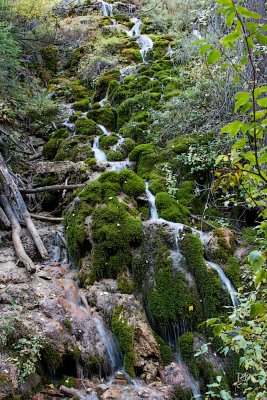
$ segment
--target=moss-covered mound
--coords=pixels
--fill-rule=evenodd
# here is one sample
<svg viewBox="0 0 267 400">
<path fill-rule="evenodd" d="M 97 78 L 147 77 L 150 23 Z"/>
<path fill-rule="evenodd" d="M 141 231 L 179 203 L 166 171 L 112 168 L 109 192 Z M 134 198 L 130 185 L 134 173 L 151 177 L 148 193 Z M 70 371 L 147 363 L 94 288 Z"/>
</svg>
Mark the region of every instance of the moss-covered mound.
<svg viewBox="0 0 267 400">
<path fill-rule="evenodd" d="M 201 297 L 202 301 L 204 315 L 206 318 L 215 317 L 224 314 L 225 312 L 221 305 L 230 305 L 229 295 L 222 289 L 222 285 L 217 273 L 217 272 L 209 268 L 208 267 L 203 257 L 203 246 L 198 236 L 193 234 L 186 234 L 182 242 L 182 249 L 184 257 L 185 257 L 188 270 L 192 273 L 196 280 L 198 291 Z"/>
<path fill-rule="evenodd" d="M 186 207 L 181 204 L 170 195 L 166 192 L 161 192 L 156 195 L 156 204 L 160 218 L 162 218 L 172 222 L 178 222 L 188 224 L 188 219 L 190 215 L 190 213 L 187 207 Z"/>
<path fill-rule="evenodd" d="M 162 326 L 167 326 L 172 323 L 183 323 L 189 327 L 196 327 L 202 320 L 202 315 L 201 306 L 196 288 L 189 285 L 185 278 L 185 275 L 180 271 L 175 271 L 173 267 L 173 262 L 166 247 L 162 246 L 157 252 L 154 262 L 154 284 L 148 289 L 148 308 L 156 322 Z"/>
<path fill-rule="evenodd" d="M 85 135 L 90 136 L 98 134 L 99 132 L 96 122 L 91 119 L 83 118 L 78 118 L 76 121 L 75 125 L 76 135 Z"/>
<path fill-rule="evenodd" d="M 143 237 L 141 221 L 134 199 L 145 191 L 145 186 L 143 180 L 130 170 L 125 170 L 119 173 L 113 172 L 107 172 L 102 174 L 99 179 L 88 185 L 78 193 L 80 201 L 73 205 L 71 209 L 67 212 L 65 220 L 67 237 L 70 255 L 77 260 L 84 256 L 90 248 L 87 242 L 85 224 L 84 224 L 86 217 L 91 216 L 90 235 L 93 242 L 93 248 L 90 261 L 90 266 L 87 279 L 91 281 L 104 277 L 110 277 L 115 278 L 119 275 L 131 268 L 132 253 L 132 249 L 140 245 Z"/>
</svg>

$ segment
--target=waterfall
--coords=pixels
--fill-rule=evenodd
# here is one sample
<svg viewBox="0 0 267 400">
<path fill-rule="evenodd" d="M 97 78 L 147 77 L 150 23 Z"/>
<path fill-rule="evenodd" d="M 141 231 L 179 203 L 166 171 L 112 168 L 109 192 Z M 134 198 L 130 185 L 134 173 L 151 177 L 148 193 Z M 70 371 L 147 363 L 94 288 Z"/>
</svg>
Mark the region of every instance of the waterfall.
<svg viewBox="0 0 267 400">
<path fill-rule="evenodd" d="M 101 108 L 105 107 L 106 104 L 109 103 L 108 98 L 106 97 L 104 98 L 100 101 L 99 100 L 99 104 Z"/>
<path fill-rule="evenodd" d="M 99 148 L 99 136 L 95 138 L 92 150 L 93 150 L 96 160 L 100 162 L 107 162 L 107 157 L 104 151 Z"/>
<path fill-rule="evenodd" d="M 134 25 L 130 31 L 128 32 L 129 36 L 133 38 L 138 37 L 140 36 L 142 27 L 142 21 L 140 19 L 133 17 L 135 18 L 130 18 L 130 21 L 134 23 Z"/>
<path fill-rule="evenodd" d="M 103 343 L 104 343 L 110 362 L 112 374 L 113 373 L 122 367 L 122 358 L 119 352 L 117 344 L 114 337 L 112 333 L 107 330 L 103 322 L 100 318 L 95 317 L 94 319 L 96 324 L 97 330 Z"/>
<path fill-rule="evenodd" d="M 121 172 L 122 170 L 131 168 L 131 164 L 128 159 L 124 161 L 113 162 L 109 162 L 109 167 L 108 165 L 107 171 L 110 171 Z"/>
<path fill-rule="evenodd" d="M 140 50 L 143 61 L 144 62 L 145 62 L 146 56 L 148 51 L 152 49 L 153 49 L 153 42 L 151 38 L 149 36 L 145 35 L 141 35 L 137 40 L 137 42 L 139 45 L 141 49 Z"/>
<path fill-rule="evenodd" d="M 103 125 L 99 124 L 97 125 L 104 135 L 109 136 L 110 134 L 110 133 Z"/>
<path fill-rule="evenodd" d="M 200 388 L 199 384 L 194 378 L 189 371 L 187 366 L 182 359 L 181 355 L 179 351 L 178 350 L 175 354 L 175 361 L 181 368 L 182 369 L 185 380 L 189 388 L 191 389 L 193 396 L 194 399 L 201 399 Z"/>
<path fill-rule="evenodd" d="M 151 192 L 149 189 L 149 183 L 147 182 L 145 183 L 146 187 L 146 193 L 148 200 L 150 208 L 150 220 L 157 220 L 159 219 L 157 210 L 156 206 L 155 197 Z"/>
<path fill-rule="evenodd" d="M 174 50 L 172 49 L 171 45 L 169 45 L 167 50 L 166 57 L 168 57 L 172 58 L 174 54 Z"/>
<path fill-rule="evenodd" d="M 224 289 L 225 288 L 227 290 L 231 298 L 232 303 L 235 308 L 238 304 L 238 300 L 236 295 L 236 291 L 232 284 L 225 274 L 221 267 L 215 263 L 214 262 L 206 261 L 209 266 L 213 269 L 216 270 L 222 283 Z"/>
<path fill-rule="evenodd" d="M 113 16 L 113 4 L 108 3 L 102 0 L 100 0 L 102 11 L 105 17 L 106 16 L 111 16 L 109 17 Z"/>
<path fill-rule="evenodd" d="M 170 223 L 170 226 L 173 227 L 174 232 L 175 244 L 175 250 L 172 250 L 170 254 L 173 261 L 173 266 L 174 270 L 178 270 L 183 259 L 183 257 L 180 251 L 179 244 L 179 240 L 184 229 L 184 225 L 179 223 Z"/>
</svg>

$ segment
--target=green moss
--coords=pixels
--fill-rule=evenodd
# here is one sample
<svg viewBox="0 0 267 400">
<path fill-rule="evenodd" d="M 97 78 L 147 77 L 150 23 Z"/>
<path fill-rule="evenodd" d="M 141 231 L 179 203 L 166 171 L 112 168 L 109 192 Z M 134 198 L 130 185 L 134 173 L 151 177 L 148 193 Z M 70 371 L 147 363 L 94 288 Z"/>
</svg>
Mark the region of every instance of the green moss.
<svg viewBox="0 0 267 400">
<path fill-rule="evenodd" d="M 69 122 L 71 123 L 76 122 L 78 118 L 82 117 L 82 113 L 83 112 L 79 111 L 74 114 L 69 116 Z"/>
<path fill-rule="evenodd" d="M 50 371 L 55 371 L 60 367 L 62 362 L 61 357 L 57 349 L 55 349 L 52 345 L 48 344 L 46 344 L 42 351 L 42 359 L 45 363 Z"/>
<path fill-rule="evenodd" d="M 142 179 L 135 174 L 132 170 L 125 170 L 121 172 L 120 171 L 119 177 L 123 192 L 129 196 L 137 197 L 143 193 L 145 192 L 145 185 L 143 179 Z"/>
<path fill-rule="evenodd" d="M 118 81 L 120 76 L 120 71 L 118 70 L 111 70 L 100 77 L 97 82 L 95 87 L 94 102 L 98 102 L 104 98 L 106 96 L 107 92 L 110 82 L 115 80 Z"/>
<path fill-rule="evenodd" d="M 60 383 L 62 384 L 60 385 L 63 385 L 68 388 L 75 388 L 76 384 L 76 379 L 73 377 L 63 376 L 63 377 Z"/>
<path fill-rule="evenodd" d="M 89 100 L 90 99 L 87 98 L 83 99 L 79 101 L 74 103 L 73 105 L 73 109 L 77 111 L 86 112 L 88 111 L 89 105 Z"/>
<path fill-rule="evenodd" d="M 172 391 L 170 395 L 170 400 L 191 400 L 192 398 L 192 393 L 190 389 L 186 389 L 181 387 L 175 387 Z"/>
<path fill-rule="evenodd" d="M 68 249 L 70 256 L 73 260 L 78 260 L 83 255 L 85 250 L 84 247 L 86 240 L 86 229 L 84 223 L 86 217 L 91 214 L 91 208 L 84 202 L 79 203 L 75 203 L 68 211 L 65 216 L 64 222 L 66 229 L 66 237 L 68 245 Z"/>
<path fill-rule="evenodd" d="M 162 218 L 172 222 L 178 222 L 188 224 L 188 219 L 190 215 L 189 211 L 186 207 L 182 205 L 176 200 L 166 192 L 161 192 L 156 195 L 156 204 L 160 218 Z"/>
<path fill-rule="evenodd" d="M 235 247 L 235 241 L 233 236 L 229 236 L 227 233 L 225 236 L 225 229 L 223 228 L 216 228 L 213 233 L 216 238 L 217 236 L 218 249 L 216 249 L 216 253 L 214 256 L 214 260 L 218 262 L 226 262 L 230 256 L 234 253 Z"/>
<path fill-rule="evenodd" d="M 57 139 L 63 139 L 68 137 L 69 135 L 68 130 L 65 128 L 62 128 L 58 129 L 52 133 L 51 137 Z"/>
<path fill-rule="evenodd" d="M 68 318 L 66 318 L 64 322 L 64 324 L 69 331 L 72 332 L 72 328 L 73 329 L 71 320 Z"/>
<path fill-rule="evenodd" d="M 194 181 L 185 181 L 180 184 L 176 193 L 176 198 L 179 202 L 181 204 L 190 208 L 194 214 L 202 214 L 203 210 L 203 204 L 199 197 L 197 197 L 195 190 L 196 186 Z"/>
<path fill-rule="evenodd" d="M 198 290 L 202 300 L 204 316 L 208 318 L 224 315 L 225 311 L 221 306 L 230 304 L 230 300 L 225 291 L 222 290 L 222 286 L 217 273 L 214 270 L 208 269 L 203 257 L 203 248 L 199 237 L 193 234 L 186 234 L 182 242 L 182 251 L 185 258 L 188 270 L 192 273 L 195 278 Z"/>
<path fill-rule="evenodd" d="M 240 264 L 239 260 L 235 257 L 232 256 L 228 258 L 224 269 L 227 276 L 228 277 L 235 288 L 239 288 L 241 285 L 241 271 Z"/>
<path fill-rule="evenodd" d="M 115 145 L 118 141 L 118 136 L 114 134 L 113 134 L 109 136 L 103 135 L 101 135 L 99 143 L 100 143 L 100 145 L 101 149 L 106 150 L 108 150 L 110 147 Z"/>
<path fill-rule="evenodd" d="M 167 149 L 169 151 L 175 154 L 179 155 L 188 151 L 191 144 L 196 143 L 196 139 L 194 137 L 190 136 L 177 136 L 176 138 L 168 142 Z"/>
<path fill-rule="evenodd" d="M 202 320 L 202 316 L 201 307 L 196 290 L 193 286 L 189 287 L 182 272 L 178 271 L 174 271 L 172 260 L 166 247 L 159 244 L 154 264 L 155 283 L 149 288 L 147 298 L 148 307 L 152 315 L 154 320 L 162 326 L 181 321 L 187 321 L 190 325 L 195 326 Z M 190 307 L 190 306 L 194 306 L 192 312 Z"/>
<path fill-rule="evenodd" d="M 85 118 L 78 118 L 75 124 L 76 135 L 83 135 L 90 136 L 95 135 L 98 133 L 98 129 L 97 125 L 93 120 Z"/>
<path fill-rule="evenodd" d="M 197 360 L 194 356 L 195 353 L 194 348 L 194 336 L 192 332 L 189 332 L 184 334 L 179 338 L 178 343 L 179 348 L 184 361 L 185 361 L 190 371 L 194 377 L 199 378 L 199 373 L 197 364 Z"/>
<path fill-rule="evenodd" d="M 92 167 L 97 165 L 97 160 L 94 158 L 89 158 L 91 157 L 87 158 L 84 160 L 87 165 Z"/>
<path fill-rule="evenodd" d="M 105 106 L 107 107 L 103 107 L 98 109 L 94 109 L 90 112 L 88 113 L 88 117 L 95 121 L 95 122 L 99 124 L 103 124 L 103 120 L 105 126 L 107 130 L 113 131 L 115 130 L 116 120 L 116 116 L 114 111 L 110 105 Z"/>
<path fill-rule="evenodd" d="M 48 160 L 52 160 L 54 159 L 56 155 L 60 145 L 62 141 L 62 139 L 55 138 L 51 138 L 43 147 L 42 155 Z"/>
<path fill-rule="evenodd" d="M 166 189 L 165 178 L 159 174 L 155 171 L 152 171 L 149 176 L 149 190 L 154 194 L 159 193 L 157 192 L 162 192 L 166 191 Z"/>
<path fill-rule="evenodd" d="M 129 159 L 136 162 L 137 164 L 137 174 L 143 178 L 144 179 L 149 179 L 149 176 L 151 172 L 155 167 L 155 165 L 163 161 L 163 156 L 157 151 L 156 150 L 152 144 L 142 144 L 137 146 L 131 151 L 129 155 Z"/>
<path fill-rule="evenodd" d="M 134 283 L 132 279 L 130 278 L 128 274 L 122 273 L 122 274 L 118 276 L 117 280 L 118 286 L 118 290 L 122 293 L 130 294 L 133 293 L 134 289 Z"/>
<path fill-rule="evenodd" d="M 123 57 L 126 58 L 127 61 L 129 62 L 133 61 L 131 62 L 137 63 L 142 62 L 142 57 L 140 52 L 141 51 L 133 48 L 129 48 L 127 49 L 123 49 L 122 52 Z"/>
<path fill-rule="evenodd" d="M 48 70 L 54 74 L 57 73 L 58 65 L 58 49 L 56 46 L 48 45 L 50 46 L 43 47 L 41 50 L 41 55 L 44 62 L 45 66 Z"/>
<path fill-rule="evenodd" d="M 134 344 L 134 336 L 132 328 L 128 325 L 127 320 L 125 315 L 125 311 L 123 307 L 116 307 L 113 313 L 112 320 L 112 330 L 116 337 L 118 341 L 119 347 L 122 352 L 124 356 L 124 367 L 126 371 L 131 377 L 135 377 L 135 372 L 134 367 L 135 363 Z"/>
<path fill-rule="evenodd" d="M 125 158 L 123 154 L 120 150 L 115 150 L 113 151 L 108 151 L 107 153 L 107 157 L 109 161 L 123 161 Z"/>
<path fill-rule="evenodd" d="M 55 159 L 57 161 L 65 161 L 63 160 L 76 161 L 83 160 L 94 155 L 91 149 L 86 143 L 87 143 L 87 139 L 86 137 L 78 136 L 71 136 L 71 137 L 62 141 L 61 142 L 57 153 Z"/>
<path fill-rule="evenodd" d="M 158 335 L 154 332 L 154 336 L 159 346 L 160 351 L 161 359 L 163 366 L 166 366 L 172 363 L 174 359 L 174 358 L 172 350 L 170 346 L 166 344 L 164 340 Z"/>
</svg>

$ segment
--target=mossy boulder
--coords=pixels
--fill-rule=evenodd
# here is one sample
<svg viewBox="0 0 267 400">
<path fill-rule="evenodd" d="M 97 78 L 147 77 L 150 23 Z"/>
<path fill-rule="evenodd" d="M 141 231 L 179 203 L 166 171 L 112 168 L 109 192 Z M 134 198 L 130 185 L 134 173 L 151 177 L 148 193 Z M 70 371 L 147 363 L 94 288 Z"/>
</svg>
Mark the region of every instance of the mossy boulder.
<svg viewBox="0 0 267 400">
<path fill-rule="evenodd" d="M 240 262 L 236 257 L 232 256 L 230 256 L 227 260 L 224 269 L 225 273 L 233 285 L 236 289 L 240 287 L 241 285 L 241 269 Z"/>
<path fill-rule="evenodd" d="M 161 359 L 163 366 L 166 366 L 173 362 L 174 358 L 172 349 L 158 334 L 154 333 L 154 336 L 159 346 L 160 351 Z"/>
<path fill-rule="evenodd" d="M 208 318 L 224 315 L 226 311 L 222 307 L 222 305 L 230 305 L 230 300 L 229 295 L 222 289 L 222 285 L 217 273 L 217 272 L 209 268 L 204 259 L 204 252 L 202 244 L 198 236 L 193 234 L 187 233 L 183 239 L 181 244 L 182 252 L 185 258 L 188 270 L 192 273 L 195 278 L 199 294 L 200 294 L 202 301 L 204 316 Z"/>
<path fill-rule="evenodd" d="M 73 108 L 76 112 L 77 111 L 87 112 L 89 107 L 89 100 L 88 98 L 84 98 L 84 99 L 78 101 L 73 104 Z"/>
<path fill-rule="evenodd" d="M 56 161 L 62 161 L 66 160 L 71 161 L 79 161 L 84 160 L 88 158 L 92 158 L 94 154 L 93 153 L 90 146 L 90 143 L 88 143 L 88 138 L 85 136 L 71 136 L 71 137 L 61 141 L 61 142 L 56 155 L 55 158 Z"/>
<path fill-rule="evenodd" d="M 157 251 L 154 263 L 154 284 L 150 286 L 147 295 L 147 303 L 149 311 L 156 322 L 162 326 L 167 326 L 172 323 L 174 324 L 178 324 L 183 321 L 190 326 L 195 327 L 202 321 L 202 314 L 201 305 L 196 288 L 197 287 L 188 284 L 182 271 L 174 271 L 173 263 L 166 245 L 161 246 Z"/>
<path fill-rule="evenodd" d="M 182 205 L 170 195 L 166 192 L 161 192 L 156 195 L 156 204 L 160 218 L 162 218 L 172 222 L 178 222 L 188 224 L 188 220 L 190 215 L 188 208 Z"/>
<path fill-rule="evenodd" d="M 101 149 L 105 150 L 109 150 L 109 148 L 115 145 L 118 141 L 118 136 L 115 134 L 113 134 L 109 136 L 101 135 L 101 136 L 99 141 Z"/>
<path fill-rule="evenodd" d="M 97 81 L 96 83 L 95 90 L 94 99 L 93 97 L 94 102 L 98 102 L 105 98 L 107 93 L 108 88 L 111 81 L 118 81 L 120 76 L 120 71 L 118 70 L 111 70 L 102 75 Z"/>
<path fill-rule="evenodd" d="M 181 155 L 179 154 L 186 153 L 189 149 L 190 145 L 191 145 L 197 142 L 196 138 L 195 138 L 191 136 L 177 136 L 176 138 L 168 142 L 167 149 L 168 151 L 177 155 Z"/>
<path fill-rule="evenodd" d="M 196 185 L 194 181 L 185 181 L 179 184 L 179 186 L 175 196 L 179 203 L 190 208 L 194 214 L 202 214 L 204 205 L 202 201 L 196 192 Z"/>
<path fill-rule="evenodd" d="M 129 157 L 130 161 L 135 161 L 137 164 L 137 174 L 141 176 L 144 179 L 149 179 L 150 172 L 155 168 L 155 165 L 163 161 L 164 160 L 164 156 L 158 151 L 156 151 L 155 147 L 151 144 L 142 144 L 137 146 L 130 152 Z"/>
<path fill-rule="evenodd" d="M 96 122 L 91 119 L 85 118 L 78 118 L 75 124 L 76 135 L 83 135 L 90 136 L 98 134 L 99 132 Z"/>
<path fill-rule="evenodd" d="M 51 73 L 56 74 L 58 69 L 58 50 L 57 46 L 50 45 L 42 48 L 41 49 L 41 55 L 45 66 Z"/>
<path fill-rule="evenodd" d="M 108 106 L 101 108 L 97 109 L 93 109 L 92 111 L 88 113 L 88 117 L 95 121 L 96 123 L 104 125 L 108 130 L 113 131 L 115 130 L 116 124 L 116 114 L 114 109 L 109 105 Z"/>
<path fill-rule="evenodd" d="M 55 157 L 62 141 L 64 139 L 52 138 L 43 146 L 43 150 L 42 153 L 44 157 L 48 160 L 53 160 Z"/>
</svg>

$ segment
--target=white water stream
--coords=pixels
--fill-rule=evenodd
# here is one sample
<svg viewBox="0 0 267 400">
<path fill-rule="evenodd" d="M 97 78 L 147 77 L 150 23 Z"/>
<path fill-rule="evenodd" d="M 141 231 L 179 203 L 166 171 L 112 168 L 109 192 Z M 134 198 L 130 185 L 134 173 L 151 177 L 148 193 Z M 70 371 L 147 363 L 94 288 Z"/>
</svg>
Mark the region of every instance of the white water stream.
<svg viewBox="0 0 267 400">
<path fill-rule="evenodd" d="M 111 16 L 109 17 L 113 16 L 113 4 L 105 2 L 104 0 L 99 0 L 99 1 L 101 4 L 101 8 L 104 16 Z"/>
<path fill-rule="evenodd" d="M 145 183 L 146 187 L 146 193 L 148 200 L 150 208 L 150 220 L 157 220 L 159 219 L 157 210 L 156 206 L 155 197 L 151 192 L 149 189 L 149 182 L 147 182 Z"/>
<path fill-rule="evenodd" d="M 99 144 L 99 136 L 97 136 L 94 140 L 93 147 L 92 149 L 94 153 L 95 159 L 99 162 L 107 162 L 107 158 L 106 153 L 102 150 L 100 149 Z"/>
</svg>

